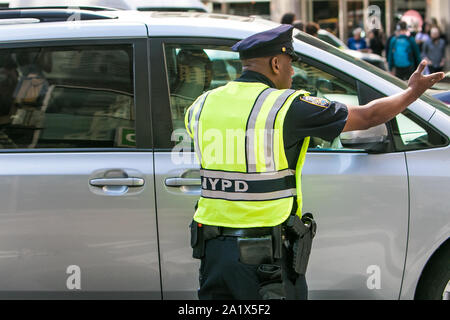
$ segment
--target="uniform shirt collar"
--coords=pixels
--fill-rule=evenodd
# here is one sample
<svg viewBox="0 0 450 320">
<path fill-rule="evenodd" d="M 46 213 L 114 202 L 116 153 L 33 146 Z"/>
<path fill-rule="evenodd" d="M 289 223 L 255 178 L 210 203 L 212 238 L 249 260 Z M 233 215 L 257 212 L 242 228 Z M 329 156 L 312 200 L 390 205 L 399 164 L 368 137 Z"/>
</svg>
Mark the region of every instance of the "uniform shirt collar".
<svg viewBox="0 0 450 320">
<path fill-rule="evenodd" d="M 264 75 L 258 72 L 247 70 L 242 73 L 242 74 L 239 78 L 234 81 L 243 82 L 260 82 L 265 84 L 272 88 L 276 88 L 273 82 Z"/>
</svg>

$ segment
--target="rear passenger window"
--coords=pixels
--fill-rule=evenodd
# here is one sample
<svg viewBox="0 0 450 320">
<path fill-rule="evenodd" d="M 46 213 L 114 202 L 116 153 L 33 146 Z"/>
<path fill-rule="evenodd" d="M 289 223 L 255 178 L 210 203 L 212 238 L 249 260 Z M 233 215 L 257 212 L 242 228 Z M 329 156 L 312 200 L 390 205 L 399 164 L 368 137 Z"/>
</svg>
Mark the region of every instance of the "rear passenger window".
<svg viewBox="0 0 450 320">
<path fill-rule="evenodd" d="M 0 149 L 67 148 L 124 148 L 135 147 L 133 48 L 129 45 L 104 45 L 98 46 L 52 47 L 17 49 L 0 49 Z"/>
<path fill-rule="evenodd" d="M 233 52 L 228 46 L 222 46 L 177 44 L 166 44 L 164 48 L 170 95 L 170 103 L 172 118 L 172 122 L 174 130 L 183 131 L 185 127 L 184 124 L 184 117 L 186 109 L 204 92 L 224 85 L 240 76 L 242 69 L 242 65 L 237 52 Z"/>
</svg>

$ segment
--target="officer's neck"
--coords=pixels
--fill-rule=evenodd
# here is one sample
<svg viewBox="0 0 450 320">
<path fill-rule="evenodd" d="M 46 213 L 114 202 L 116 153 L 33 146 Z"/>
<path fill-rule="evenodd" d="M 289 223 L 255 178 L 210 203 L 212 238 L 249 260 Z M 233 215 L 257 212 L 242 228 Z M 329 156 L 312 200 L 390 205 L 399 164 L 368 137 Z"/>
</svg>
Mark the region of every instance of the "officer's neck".
<svg viewBox="0 0 450 320">
<path fill-rule="evenodd" d="M 266 73 L 260 70 L 257 70 L 249 68 L 243 68 L 243 72 L 241 76 L 238 80 L 253 82 L 260 82 L 264 83 L 273 88 L 277 88 L 276 83 L 272 77 Z"/>
</svg>

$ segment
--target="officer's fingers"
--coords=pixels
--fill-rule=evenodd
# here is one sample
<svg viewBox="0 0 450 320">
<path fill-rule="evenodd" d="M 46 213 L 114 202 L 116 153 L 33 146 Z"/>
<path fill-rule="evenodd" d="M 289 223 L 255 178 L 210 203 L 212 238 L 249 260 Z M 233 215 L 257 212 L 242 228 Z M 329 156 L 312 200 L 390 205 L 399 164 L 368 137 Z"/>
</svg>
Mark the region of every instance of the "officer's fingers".
<svg viewBox="0 0 450 320">
<path fill-rule="evenodd" d="M 427 64 L 426 60 L 422 60 L 418 67 L 416 71 L 417 72 L 421 74 L 424 70 L 427 65 Z"/>
<path fill-rule="evenodd" d="M 445 74 L 442 72 L 438 72 L 436 73 L 431 74 L 427 76 L 426 75 L 427 80 L 432 84 L 434 84 L 440 81 L 444 78 Z"/>
</svg>

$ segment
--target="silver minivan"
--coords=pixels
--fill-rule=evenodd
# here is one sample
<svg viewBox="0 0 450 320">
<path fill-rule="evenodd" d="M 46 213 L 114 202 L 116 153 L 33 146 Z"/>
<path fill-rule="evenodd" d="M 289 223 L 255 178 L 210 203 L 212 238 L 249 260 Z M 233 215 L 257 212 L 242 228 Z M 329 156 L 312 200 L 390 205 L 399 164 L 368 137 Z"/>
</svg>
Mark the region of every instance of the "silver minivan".
<svg viewBox="0 0 450 320">
<path fill-rule="evenodd" d="M 240 57 L 229 49 L 236 41 L 277 25 L 268 21 L 250 18 L 202 13 L 114 11 L 75 11 L 59 9 L 0 11 L 0 298 L 105 298 L 196 299 L 199 261 L 192 258 L 188 229 L 200 191 L 199 168 L 184 129 L 184 111 L 198 95 L 234 79 L 241 74 Z M 448 192 L 450 188 L 449 107 L 424 94 L 406 110 L 384 125 L 364 131 L 346 133 L 331 142 L 312 137 L 303 172 L 304 211 L 313 212 L 318 222 L 318 233 L 314 242 L 307 275 L 310 299 L 379 299 L 448 298 L 450 215 Z M 355 105 L 398 93 L 407 86 L 404 82 L 319 40 L 300 32 L 293 46 L 302 59 L 294 64 L 293 88 L 309 90 L 312 95 Z"/>
</svg>

